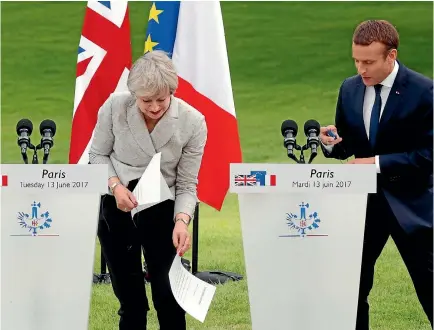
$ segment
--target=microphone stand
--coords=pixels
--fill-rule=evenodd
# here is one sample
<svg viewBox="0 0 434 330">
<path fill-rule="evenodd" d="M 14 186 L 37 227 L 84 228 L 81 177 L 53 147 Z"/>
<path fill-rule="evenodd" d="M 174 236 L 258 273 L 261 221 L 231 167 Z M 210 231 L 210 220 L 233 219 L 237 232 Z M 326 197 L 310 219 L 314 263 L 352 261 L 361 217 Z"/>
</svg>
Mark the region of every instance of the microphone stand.
<svg viewBox="0 0 434 330">
<path fill-rule="evenodd" d="M 37 150 L 40 150 L 44 149 L 43 164 L 47 164 L 49 155 L 49 149 L 46 151 L 48 152 L 46 152 L 44 147 L 42 143 L 42 140 L 41 142 L 37 147 L 36 146 Z"/>
<path fill-rule="evenodd" d="M 313 153 L 311 153 L 311 155 L 309 159 L 308 164 L 311 164 L 315 157 L 317 156 L 317 152 Z"/>
<path fill-rule="evenodd" d="M 293 160 L 294 162 L 299 163 L 300 163 L 300 161 L 293 153 L 289 153 L 287 154 L 289 158 Z M 302 148 L 299 145 L 295 144 L 294 148 L 295 150 L 299 150 Z M 300 157 L 302 157 L 301 155 Z"/>
<path fill-rule="evenodd" d="M 29 141 L 29 145 L 25 148 L 21 147 L 21 153 L 23 160 L 25 164 L 28 164 L 27 149 L 27 148 L 30 149 L 34 150 L 35 148 L 35 146 Z M 19 145 L 21 145 L 20 140 L 18 142 Z"/>
<path fill-rule="evenodd" d="M 306 143 L 301 149 L 300 162 L 301 160 L 303 164 L 305 164 L 304 153 L 303 155 L 303 150 L 308 150 L 310 147 L 308 143 Z M 317 152 L 311 152 L 311 154 L 310 156 L 307 164 L 311 164 L 314 159 L 317 155 Z"/>
<path fill-rule="evenodd" d="M 22 148 L 21 153 L 22 157 L 25 164 L 28 164 L 28 159 L 26 151 L 25 152 Z"/>
<path fill-rule="evenodd" d="M 301 164 L 305 164 L 306 163 L 305 160 L 304 153 L 302 153 L 306 150 L 308 150 L 308 148 L 307 144 L 301 147 L 300 148 L 300 162 Z"/>
<path fill-rule="evenodd" d="M 44 155 L 43 158 L 43 164 L 46 164 L 48 161 L 50 150 L 54 145 L 53 136 L 55 135 L 49 136 L 51 134 L 47 134 L 46 130 L 40 133 L 44 135 L 43 136 L 41 139 L 40 143 L 37 148 L 43 150 Z"/>
<path fill-rule="evenodd" d="M 32 164 L 37 164 L 39 163 L 38 158 L 37 152 L 38 148 L 38 146 L 31 145 L 30 149 L 34 150 L 34 152 L 32 160 Z"/>
<path fill-rule="evenodd" d="M 303 146 L 301 146 L 297 144 L 294 145 L 294 149 L 301 152 L 300 153 L 299 159 L 292 153 L 288 153 L 288 157 L 293 160 L 298 164 L 306 164 L 304 153 L 304 151 L 308 150 L 310 147 L 308 143 L 307 143 Z M 317 155 L 317 152 L 312 152 L 309 158 L 308 163 L 309 164 L 311 164 L 314 159 Z"/>
<path fill-rule="evenodd" d="M 43 149 L 43 148 L 42 144 L 34 145 L 31 143 L 30 142 L 28 148 L 34 151 L 33 153 L 32 160 L 32 164 L 39 164 L 38 156 L 37 151 Z M 22 156 L 25 164 L 28 164 L 28 160 L 27 153 L 22 151 L 21 152 Z M 45 153 L 44 151 L 43 164 L 47 164 L 49 155 L 49 152 Z"/>
<path fill-rule="evenodd" d="M 44 154 L 43 160 L 43 164 L 47 164 L 49 155 L 48 153 L 46 154 Z"/>
<path fill-rule="evenodd" d="M 34 152 L 32 159 L 32 164 L 38 164 L 37 148 L 38 147 L 29 142 L 29 146 L 27 148 L 35 151 Z M 26 151 L 22 151 L 24 150 L 22 148 L 21 152 L 23 160 L 25 164 L 28 164 L 28 159 Z"/>
</svg>

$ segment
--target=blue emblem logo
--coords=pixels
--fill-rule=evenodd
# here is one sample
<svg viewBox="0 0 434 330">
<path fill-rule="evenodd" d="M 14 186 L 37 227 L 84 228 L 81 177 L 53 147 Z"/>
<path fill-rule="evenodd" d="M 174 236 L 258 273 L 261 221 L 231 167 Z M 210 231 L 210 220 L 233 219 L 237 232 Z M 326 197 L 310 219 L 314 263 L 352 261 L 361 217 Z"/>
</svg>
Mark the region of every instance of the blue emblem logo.
<svg viewBox="0 0 434 330">
<path fill-rule="evenodd" d="M 321 223 L 321 220 L 317 211 L 310 211 L 310 207 L 309 203 L 300 202 L 299 207 L 299 213 L 286 213 L 286 217 L 288 228 L 295 234 L 289 235 L 282 235 L 279 237 L 299 237 L 322 236 L 329 236 L 324 234 L 315 234 L 315 230 L 319 228 Z"/>
<path fill-rule="evenodd" d="M 51 227 L 52 220 L 50 215 L 48 211 L 40 212 L 41 203 L 32 202 L 31 207 L 31 215 L 23 212 L 19 212 L 17 218 L 19 223 L 22 228 L 26 228 L 31 234 L 31 236 L 40 236 L 37 231 L 42 231 Z M 52 236 L 57 236 L 56 234 Z"/>
</svg>

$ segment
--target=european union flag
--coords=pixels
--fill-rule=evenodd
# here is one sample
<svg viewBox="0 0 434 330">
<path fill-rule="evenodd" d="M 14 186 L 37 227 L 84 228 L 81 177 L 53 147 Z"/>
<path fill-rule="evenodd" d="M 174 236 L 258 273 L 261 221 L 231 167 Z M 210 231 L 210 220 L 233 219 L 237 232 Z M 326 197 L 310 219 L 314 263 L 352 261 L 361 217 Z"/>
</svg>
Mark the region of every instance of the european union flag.
<svg viewBox="0 0 434 330">
<path fill-rule="evenodd" d="M 255 175 L 256 177 L 256 181 L 260 183 L 258 184 L 261 186 L 265 186 L 266 184 L 265 179 L 266 175 L 266 171 L 251 171 L 250 175 Z"/>
<path fill-rule="evenodd" d="M 170 57 L 172 56 L 176 35 L 180 2 L 178 1 L 157 1 L 152 4 L 149 14 L 144 53 L 155 50 L 162 50 L 168 53 Z"/>
</svg>

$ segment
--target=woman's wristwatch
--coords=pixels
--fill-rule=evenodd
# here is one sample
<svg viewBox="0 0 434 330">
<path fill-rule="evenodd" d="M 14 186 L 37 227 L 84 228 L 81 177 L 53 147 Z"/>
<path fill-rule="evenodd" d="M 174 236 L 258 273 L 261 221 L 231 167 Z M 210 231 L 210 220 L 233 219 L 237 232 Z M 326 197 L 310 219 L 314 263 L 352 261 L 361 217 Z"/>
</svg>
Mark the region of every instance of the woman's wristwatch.
<svg viewBox="0 0 434 330">
<path fill-rule="evenodd" d="M 114 183 L 109 187 L 112 194 L 114 193 L 114 189 L 116 186 L 121 184 L 122 183 L 118 181 Z"/>
</svg>

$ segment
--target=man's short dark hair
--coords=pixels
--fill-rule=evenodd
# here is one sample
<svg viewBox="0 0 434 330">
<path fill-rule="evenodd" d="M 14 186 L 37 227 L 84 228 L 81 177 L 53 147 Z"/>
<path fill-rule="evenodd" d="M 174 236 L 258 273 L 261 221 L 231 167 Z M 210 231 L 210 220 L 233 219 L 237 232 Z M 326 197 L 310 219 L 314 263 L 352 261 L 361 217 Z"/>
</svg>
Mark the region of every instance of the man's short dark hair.
<svg viewBox="0 0 434 330">
<path fill-rule="evenodd" d="M 373 42 L 380 42 L 386 46 L 386 51 L 389 51 L 391 49 L 398 49 L 399 43 L 399 35 L 395 27 L 389 22 L 385 20 L 368 20 L 359 24 L 355 30 L 353 36 L 353 43 L 357 45 L 369 45 Z"/>
</svg>

